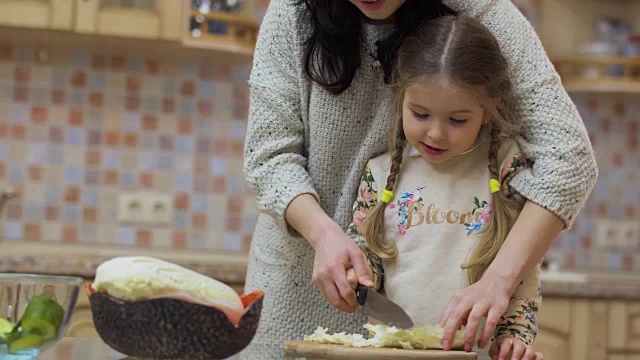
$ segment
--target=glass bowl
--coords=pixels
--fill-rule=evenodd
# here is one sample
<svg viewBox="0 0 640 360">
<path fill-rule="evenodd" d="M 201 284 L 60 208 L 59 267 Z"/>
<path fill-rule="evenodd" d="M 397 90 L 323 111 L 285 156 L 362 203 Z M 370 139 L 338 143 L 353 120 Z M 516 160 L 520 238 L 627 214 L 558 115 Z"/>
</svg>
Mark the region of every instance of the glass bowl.
<svg viewBox="0 0 640 360">
<path fill-rule="evenodd" d="M 35 358 L 39 354 L 55 345 L 65 334 L 70 322 L 83 279 L 78 277 L 28 274 L 0 273 L 0 359 L 18 360 Z"/>
</svg>

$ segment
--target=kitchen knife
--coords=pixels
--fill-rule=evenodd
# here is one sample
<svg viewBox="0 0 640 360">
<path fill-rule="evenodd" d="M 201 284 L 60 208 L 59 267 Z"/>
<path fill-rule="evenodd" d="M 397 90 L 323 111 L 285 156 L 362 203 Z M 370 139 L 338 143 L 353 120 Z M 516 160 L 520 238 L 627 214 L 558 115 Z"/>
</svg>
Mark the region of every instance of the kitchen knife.
<svg viewBox="0 0 640 360">
<path fill-rule="evenodd" d="M 359 284 L 357 285 L 356 292 L 357 300 L 360 305 L 363 306 L 365 312 L 370 316 L 388 325 L 404 329 L 408 329 L 413 326 L 413 322 L 407 313 L 397 304 L 377 292 Z"/>
</svg>

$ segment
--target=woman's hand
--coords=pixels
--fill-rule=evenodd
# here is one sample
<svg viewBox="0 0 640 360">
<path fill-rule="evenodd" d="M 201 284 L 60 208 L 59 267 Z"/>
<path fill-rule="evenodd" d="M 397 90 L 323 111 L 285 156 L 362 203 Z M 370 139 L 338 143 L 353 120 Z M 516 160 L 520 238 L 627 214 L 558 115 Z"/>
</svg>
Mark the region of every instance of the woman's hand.
<svg viewBox="0 0 640 360">
<path fill-rule="evenodd" d="M 444 327 L 443 349 L 450 350 L 456 330 L 460 329 L 462 325 L 466 325 L 465 334 L 465 351 L 471 351 L 475 342 L 477 331 L 482 317 L 486 317 L 483 333 L 478 342 L 478 348 L 484 348 L 489 341 L 501 316 L 506 310 L 513 290 L 501 281 L 494 281 L 486 277 L 484 277 L 476 283 L 456 292 L 448 304 L 440 321 L 440 325 Z"/>
<path fill-rule="evenodd" d="M 353 268 L 349 268 L 347 271 L 347 280 L 353 290 L 356 291 L 357 287 L 358 283 L 359 285 L 358 277 L 354 269 Z"/>
<path fill-rule="evenodd" d="M 494 341 L 490 349 L 489 354 L 492 360 L 511 360 L 515 359 L 520 360 L 542 360 L 543 356 L 540 352 L 536 352 L 534 347 L 531 345 L 527 345 L 523 342 L 520 339 L 508 336 L 504 336 Z"/>
<path fill-rule="evenodd" d="M 350 238 L 343 231 L 335 222 L 332 221 L 324 227 L 324 231 L 316 238 L 310 242 L 315 249 L 314 267 L 312 280 L 334 307 L 345 312 L 354 312 L 358 307 L 354 288 L 359 283 L 369 287 L 373 287 L 372 274 L 358 245 Z M 347 271 L 351 273 L 348 279 Z"/>
<path fill-rule="evenodd" d="M 355 293 L 347 277 L 347 270 L 353 268 L 357 277 L 357 281 L 354 286 L 358 283 L 370 287 L 374 287 L 372 274 L 361 250 L 354 240 L 347 236 L 343 230 L 334 220 L 330 218 L 318 204 L 315 198 L 309 194 L 304 194 L 295 198 L 286 210 L 286 221 L 303 236 L 315 250 L 314 267 L 312 278 L 313 283 L 320 289 L 331 304 L 336 308 L 342 311 L 349 312 L 355 311 L 358 307 Z"/>
</svg>

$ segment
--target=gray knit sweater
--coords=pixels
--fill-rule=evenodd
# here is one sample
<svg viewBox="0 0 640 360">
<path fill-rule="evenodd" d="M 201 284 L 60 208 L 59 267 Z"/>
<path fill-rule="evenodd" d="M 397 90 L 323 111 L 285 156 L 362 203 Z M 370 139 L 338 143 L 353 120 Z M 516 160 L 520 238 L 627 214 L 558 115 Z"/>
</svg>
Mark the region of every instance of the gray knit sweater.
<svg viewBox="0 0 640 360">
<path fill-rule="evenodd" d="M 320 325 L 335 331 L 358 332 L 366 318 L 362 313 L 345 314 L 333 309 L 311 282 L 313 251 L 306 241 L 290 231 L 284 218 L 285 209 L 295 197 L 307 193 L 317 197 L 322 208 L 345 229 L 351 221 L 351 211 L 360 177 L 368 160 L 386 151 L 391 91 L 384 83 L 382 71 L 372 69 L 373 59 L 362 50 L 362 62 L 349 89 L 336 96 L 309 82 L 303 72 L 303 45 L 309 29 L 302 16 L 304 9 L 291 0 L 272 0 L 261 27 L 250 80 L 251 94 L 250 115 L 245 147 L 245 174 L 261 212 L 252 242 L 246 286 L 246 290 L 263 289 L 266 294 L 261 323 L 253 343 L 242 354 L 244 358 L 267 359 L 281 357 L 279 346 L 285 339 L 298 339 Z M 533 167 L 520 173 L 510 184 L 518 192 L 556 214 L 570 226 L 596 181 L 597 169 L 586 131 L 574 105 L 564 90 L 535 33 L 526 20 L 508 0 L 444 0 L 450 7 L 479 20 L 489 28 L 500 42 L 505 56 L 509 60 L 523 129 L 518 141 L 527 158 L 535 163 Z M 366 34 L 369 45 L 384 36 L 373 31 Z"/>
</svg>

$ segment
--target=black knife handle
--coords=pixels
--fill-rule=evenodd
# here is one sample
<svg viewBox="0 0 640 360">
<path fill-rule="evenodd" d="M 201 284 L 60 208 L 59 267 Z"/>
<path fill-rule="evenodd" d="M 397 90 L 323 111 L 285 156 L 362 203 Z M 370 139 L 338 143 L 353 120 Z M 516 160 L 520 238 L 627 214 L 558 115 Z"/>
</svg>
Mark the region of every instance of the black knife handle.
<svg viewBox="0 0 640 360">
<path fill-rule="evenodd" d="M 358 284 L 356 290 L 356 292 L 357 300 L 360 305 L 364 305 L 365 299 L 366 299 L 369 288 L 360 284 Z"/>
</svg>

